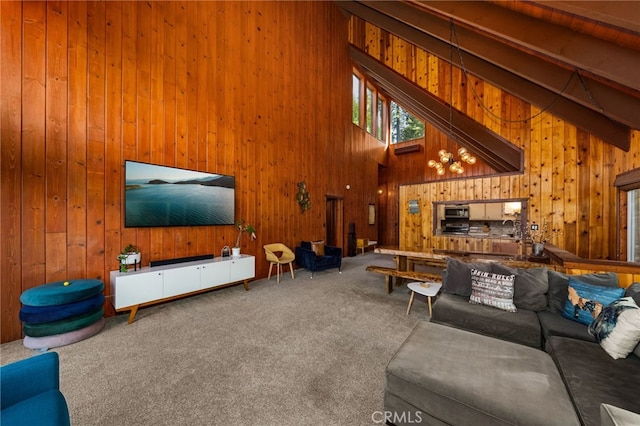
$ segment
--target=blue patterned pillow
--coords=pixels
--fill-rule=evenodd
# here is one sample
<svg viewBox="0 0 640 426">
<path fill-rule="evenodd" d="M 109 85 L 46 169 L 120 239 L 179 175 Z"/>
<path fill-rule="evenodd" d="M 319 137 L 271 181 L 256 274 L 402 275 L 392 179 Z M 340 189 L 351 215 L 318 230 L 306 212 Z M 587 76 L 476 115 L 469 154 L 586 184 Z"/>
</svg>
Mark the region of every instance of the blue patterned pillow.
<svg viewBox="0 0 640 426">
<path fill-rule="evenodd" d="M 589 326 L 593 321 L 600 314 L 604 307 L 623 296 L 625 289 L 620 287 L 608 287 L 592 285 L 580 281 L 573 278 L 569 278 L 568 289 L 568 297 L 564 305 L 562 315 L 567 318 L 582 323 Z"/>
<path fill-rule="evenodd" d="M 600 314 L 591 324 L 588 329 L 589 333 L 594 336 L 603 349 L 614 359 L 624 358 L 628 356 L 640 342 L 640 309 L 637 305 L 632 297 L 626 297 L 615 301 L 604 308 Z"/>
</svg>

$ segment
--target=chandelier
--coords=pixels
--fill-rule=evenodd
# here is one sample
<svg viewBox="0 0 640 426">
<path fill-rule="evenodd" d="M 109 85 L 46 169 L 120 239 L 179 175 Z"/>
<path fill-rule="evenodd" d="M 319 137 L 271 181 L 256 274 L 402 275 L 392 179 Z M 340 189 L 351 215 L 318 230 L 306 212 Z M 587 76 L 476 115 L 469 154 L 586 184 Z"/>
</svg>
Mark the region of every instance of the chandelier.
<svg viewBox="0 0 640 426">
<path fill-rule="evenodd" d="M 471 165 L 476 164 L 476 158 L 468 152 L 466 148 L 462 147 L 458 149 L 457 153 L 459 158 L 455 159 L 452 151 L 453 137 L 453 126 L 452 122 L 453 118 L 453 93 L 453 41 L 453 18 L 450 21 L 450 56 L 449 60 L 450 64 L 449 121 L 449 134 L 448 132 L 449 151 L 442 149 L 438 152 L 439 157 L 439 161 L 433 160 L 429 160 L 427 164 L 430 168 L 435 168 L 438 175 L 444 175 L 447 167 L 451 172 L 459 174 L 464 173 L 463 163 Z"/>
<path fill-rule="evenodd" d="M 476 163 L 476 158 L 468 152 L 466 148 L 460 147 L 457 152 L 459 159 L 454 159 L 454 154 L 443 149 L 438 152 L 439 157 L 439 161 L 429 160 L 428 166 L 436 169 L 436 173 L 439 175 L 444 175 L 447 165 L 450 172 L 460 174 L 464 173 L 463 162 L 467 164 L 472 165 Z"/>
</svg>

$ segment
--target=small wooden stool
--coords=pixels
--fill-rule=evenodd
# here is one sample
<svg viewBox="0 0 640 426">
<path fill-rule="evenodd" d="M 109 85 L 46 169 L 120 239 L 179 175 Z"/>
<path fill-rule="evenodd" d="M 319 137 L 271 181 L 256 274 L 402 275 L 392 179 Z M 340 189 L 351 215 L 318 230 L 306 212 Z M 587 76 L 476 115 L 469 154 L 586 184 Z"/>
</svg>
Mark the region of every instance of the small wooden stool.
<svg viewBox="0 0 640 426">
<path fill-rule="evenodd" d="M 407 310 L 407 315 L 409 314 L 413 301 L 416 292 L 427 297 L 428 306 L 429 312 L 429 316 L 433 315 L 432 314 L 432 303 L 431 298 L 437 295 L 441 288 L 443 284 L 435 282 L 412 282 L 407 285 L 410 290 L 411 290 L 411 294 Z"/>
</svg>

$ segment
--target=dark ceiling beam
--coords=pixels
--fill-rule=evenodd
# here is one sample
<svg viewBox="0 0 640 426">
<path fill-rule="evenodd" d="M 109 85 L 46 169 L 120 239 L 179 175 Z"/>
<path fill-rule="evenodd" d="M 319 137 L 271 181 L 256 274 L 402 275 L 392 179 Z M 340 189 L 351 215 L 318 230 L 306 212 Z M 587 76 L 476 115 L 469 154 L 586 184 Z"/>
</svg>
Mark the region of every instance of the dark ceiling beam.
<svg viewBox="0 0 640 426">
<path fill-rule="evenodd" d="M 593 79 L 583 73 L 579 77 L 574 70 L 548 61 L 460 25 L 456 25 L 457 42 L 461 50 L 486 61 L 549 90 L 626 126 L 640 129 L 640 114 L 635 113 L 640 107 L 640 92 L 635 94 L 619 90 L 598 80 Z M 408 25 L 449 45 L 451 35 L 449 18 L 418 8 L 414 5 L 400 2 L 363 2 L 363 4 L 395 20 L 400 24 Z M 547 104 L 537 104 L 543 106 Z"/>
<path fill-rule="evenodd" d="M 629 127 L 611 120 L 603 115 L 555 93 L 520 76 L 506 70 L 491 62 L 470 54 L 463 56 L 465 70 L 528 102 L 545 109 L 563 119 L 628 152 L 630 145 L 630 132 Z M 448 40 L 449 21 L 428 14 L 418 14 L 415 8 L 405 4 L 392 2 L 373 2 L 373 7 L 352 1 L 336 3 L 342 8 L 354 15 L 404 39 L 429 52 L 447 61 L 451 53 L 449 43 L 424 32 L 416 27 L 416 23 L 409 25 L 402 23 L 403 19 L 411 22 L 419 15 L 420 25 L 446 31 Z M 404 6 L 401 17 L 397 19 L 388 15 L 389 8 L 394 9 L 395 15 L 399 13 L 396 6 Z M 537 61 L 531 65 L 534 73 L 545 73 L 541 66 L 542 61 Z M 459 55 L 452 55 L 455 66 L 462 67 Z M 385 14 L 375 9 L 385 6 Z M 566 77 L 562 84 L 566 84 L 568 77 Z"/>
<path fill-rule="evenodd" d="M 471 55 L 495 65 L 500 68 L 531 82 L 571 101 L 575 102 L 608 118 L 631 128 L 640 129 L 640 114 L 636 114 L 640 107 L 640 93 L 630 93 L 613 87 L 583 74 L 577 76 L 575 70 L 548 61 L 460 25 L 456 25 L 457 42 L 460 49 Z M 406 25 L 446 43 L 448 52 L 451 34 L 449 18 L 436 14 L 431 14 L 426 10 L 417 8 L 411 4 L 400 2 L 372 2 L 362 1 L 361 3 L 395 20 L 401 25 Z M 469 67 L 465 67 L 469 72 L 476 73 Z M 547 103 L 537 104 L 544 107 Z M 599 53 L 593 51 L 594 56 Z M 456 51 L 454 57 L 458 56 Z M 444 59 L 448 59 L 448 54 Z"/>
<path fill-rule="evenodd" d="M 450 110 L 450 106 L 438 98 L 360 50 L 351 45 L 350 50 L 351 57 L 383 90 L 445 134 L 453 133 L 453 138 L 456 142 L 465 147 L 499 173 L 515 172 L 523 170 L 523 151 L 508 141 L 465 114 L 454 108 Z M 450 112 L 454 115 L 450 126 L 449 117 Z"/>
<path fill-rule="evenodd" d="M 488 2 L 470 1 L 421 1 L 414 2 L 426 9 L 456 20 L 464 24 L 515 44 L 574 68 L 578 68 L 636 91 L 640 91 L 640 51 L 626 47 L 582 33 L 577 32 L 569 28 L 529 16 Z"/>
</svg>

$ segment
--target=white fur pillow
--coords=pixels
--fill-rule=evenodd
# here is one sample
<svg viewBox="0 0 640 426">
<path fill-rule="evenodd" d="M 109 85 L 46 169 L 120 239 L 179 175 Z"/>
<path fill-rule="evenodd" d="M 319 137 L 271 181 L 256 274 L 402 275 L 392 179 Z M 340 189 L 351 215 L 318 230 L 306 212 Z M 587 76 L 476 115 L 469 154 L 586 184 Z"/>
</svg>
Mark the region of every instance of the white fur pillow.
<svg viewBox="0 0 640 426">
<path fill-rule="evenodd" d="M 640 341 L 640 309 L 636 304 L 632 297 L 624 297 L 613 302 L 604 308 L 598 316 L 591 324 L 588 329 L 590 334 L 594 336 L 604 350 L 614 359 L 625 358 L 636 348 Z"/>
</svg>

